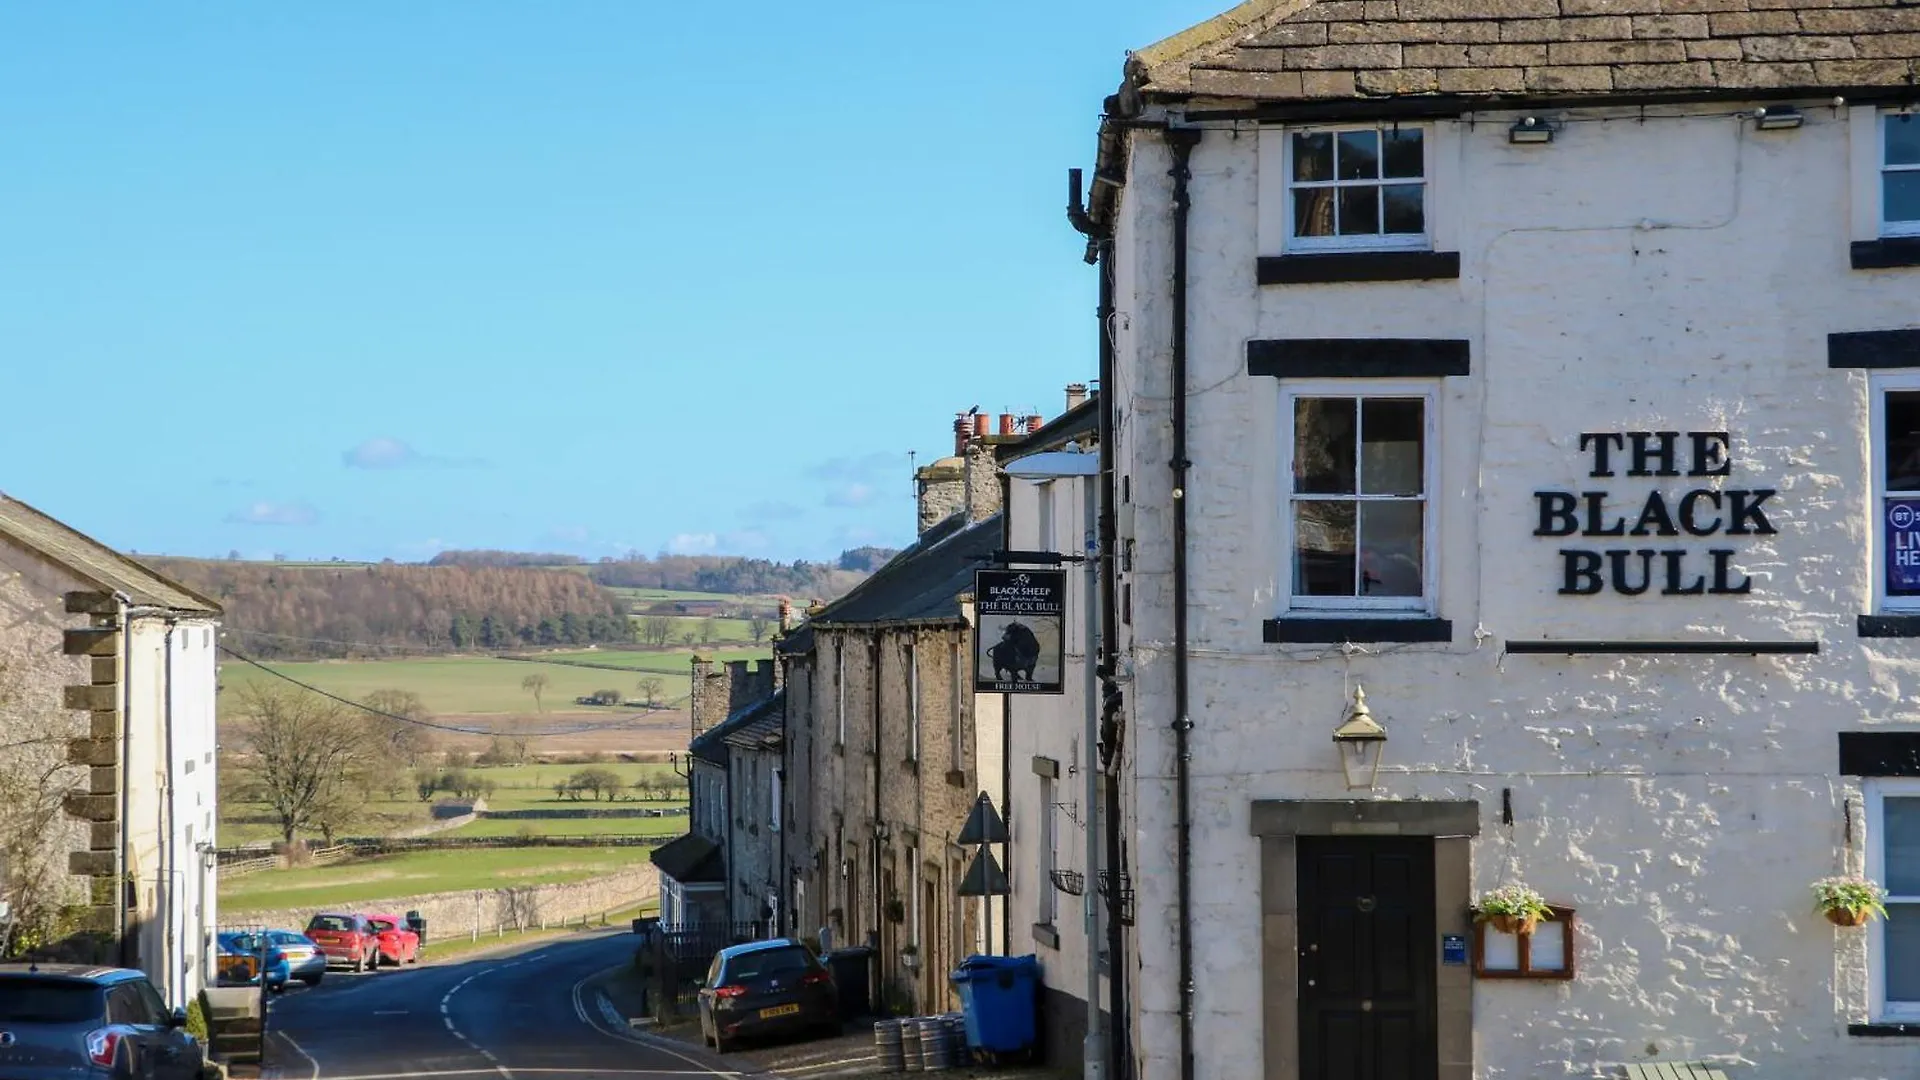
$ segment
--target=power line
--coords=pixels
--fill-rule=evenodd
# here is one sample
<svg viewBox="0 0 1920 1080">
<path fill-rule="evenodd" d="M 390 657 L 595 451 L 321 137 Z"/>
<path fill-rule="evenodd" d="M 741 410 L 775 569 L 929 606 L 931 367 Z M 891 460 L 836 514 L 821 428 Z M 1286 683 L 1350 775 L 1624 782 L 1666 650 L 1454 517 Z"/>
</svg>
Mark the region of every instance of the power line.
<svg viewBox="0 0 1920 1080">
<path fill-rule="evenodd" d="M 408 724 L 451 733 L 474 735 L 506 735 L 536 737 L 552 737 L 581 734 L 609 729 L 639 718 L 646 714 L 636 714 L 603 724 L 589 724 L 565 730 L 499 732 L 454 726 L 388 712 L 325 690 L 277 670 L 222 643 L 218 648 L 223 652 L 274 677 L 317 695 L 372 715 Z M 667 704 L 675 707 L 688 699 L 683 697 Z"/>
</svg>

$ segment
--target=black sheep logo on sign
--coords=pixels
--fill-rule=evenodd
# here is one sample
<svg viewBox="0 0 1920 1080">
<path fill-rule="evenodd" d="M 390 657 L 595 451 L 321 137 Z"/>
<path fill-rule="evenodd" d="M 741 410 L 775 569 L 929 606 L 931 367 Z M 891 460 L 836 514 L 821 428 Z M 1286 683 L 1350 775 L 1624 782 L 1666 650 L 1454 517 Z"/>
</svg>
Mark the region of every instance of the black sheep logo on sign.
<svg viewBox="0 0 1920 1080">
<path fill-rule="evenodd" d="M 1031 682 L 1041 651 L 1040 643 L 1031 629 L 1019 622 L 1010 622 L 1004 627 L 1001 640 L 987 651 L 995 669 L 995 681 L 1006 681 L 1010 674 L 1020 681 Z"/>
</svg>

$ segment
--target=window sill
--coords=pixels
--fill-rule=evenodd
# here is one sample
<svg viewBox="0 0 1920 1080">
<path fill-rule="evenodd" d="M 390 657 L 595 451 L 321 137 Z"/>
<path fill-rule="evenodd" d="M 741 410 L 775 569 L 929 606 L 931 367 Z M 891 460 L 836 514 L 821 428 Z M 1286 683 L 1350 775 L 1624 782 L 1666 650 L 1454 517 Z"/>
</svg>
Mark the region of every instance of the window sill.
<svg viewBox="0 0 1920 1080">
<path fill-rule="evenodd" d="M 1351 617 L 1290 617 L 1268 620 L 1263 625 L 1263 640 L 1267 643 L 1335 644 L 1340 643 L 1447 643 L 1453 641 L 1451 620 L 1433 618 Z"/>
<path fill-rule="evenodd" d="M 1857 621 L 1857 635 L 1861 637 L 1880 638 L 1897 638 L 1920 637 L 1920 613 L 1891 613 L 1878 615 L 1859 615 Z"/>
<path fill-rule="evenodd" d="M 1035 943 L 1055 950 L 1059 949 L 1059 933 L 1052 923 L 1037 923 L 1032 926 L 1032 936 Z"/>
<path fill-rule="evenodd" d="M 945 775 L 946 782 L 951 786 L 963 788 L 967 786 L 967 774 L 962 770 L 949 770 Z"/>
<path fill-rule="evenodd" d="M 1279 256 L 1262 256 L 1257 261 L 1257 282 L 1261 285 L 1438 280 L 1457 280 L 1460 275 L 1460 257 L 1458 252 L 1379 250 L 1369 251 L 1299 253 Z"/>
<path fill-rule="evenodd" d="M 1875 240 L 1853 242 L 1850 247 L 1850 266 L 1855 270 L 1899 268 L 1920 266 L 1920 237 L 1887 237 Z"/>
<path fill-rule="evenodd" d="M 1876 1022 L 1849 1024 L 1847 1030 L 1849 1036 L 1864 1037 L 1920 1037 L 1920 1022 Z"/>
</svg>

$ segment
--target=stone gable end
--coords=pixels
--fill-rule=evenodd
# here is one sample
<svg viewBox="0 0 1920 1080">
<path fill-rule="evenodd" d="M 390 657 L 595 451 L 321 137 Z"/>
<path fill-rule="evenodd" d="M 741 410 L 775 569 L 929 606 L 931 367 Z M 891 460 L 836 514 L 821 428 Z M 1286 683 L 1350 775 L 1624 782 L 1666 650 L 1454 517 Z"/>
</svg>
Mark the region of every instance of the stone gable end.
<svg viewBox="0 0 1920 1080">
<path fill-rule="evenodd" d="M 1272 1 L 1240 8 L 1213 21 L 1210 34 L 1190 32 L 1139 53 L 1150 92 L 1275 100 L 1300 100 L 1427 95 L 1537 96 L 1757 90 L 1909 89 L 1920 79 L 1920 7 L 1902 0 L 1324 0 L 1314 3 Z"/>
</svg>

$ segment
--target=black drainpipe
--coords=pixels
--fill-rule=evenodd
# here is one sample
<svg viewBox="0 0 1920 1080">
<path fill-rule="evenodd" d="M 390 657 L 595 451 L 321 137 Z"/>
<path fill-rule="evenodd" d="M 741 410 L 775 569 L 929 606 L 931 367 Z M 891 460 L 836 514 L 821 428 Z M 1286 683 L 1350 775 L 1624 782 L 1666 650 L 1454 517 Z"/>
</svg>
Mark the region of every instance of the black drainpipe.
<svg viewBox="0 0 1920 1080">
<path fill-rule="evenodd" d="M 1179 937 L 1180 1046 L 1182 1080 L 1192 1080 L 1195 1074 L 1193 1041 L 1195 991 L 1192 935 L 1190 734 L 1187 605 L 1187 512 L 1185 490 L 1190 465 L 1186 452 L 1187 238 L 1190 197 L 1190 155 L 1202 136 L 1199 129 L 1168 128 L 1166 135 L 1173 157 L 1173 239 L 1171 381 L 1172 456 L 1169 464 L 1173 474 L 1172 498 L 1174 538 L 1173 560 L 1174 652 L 1176 768 Z"/>
</svg>

